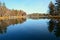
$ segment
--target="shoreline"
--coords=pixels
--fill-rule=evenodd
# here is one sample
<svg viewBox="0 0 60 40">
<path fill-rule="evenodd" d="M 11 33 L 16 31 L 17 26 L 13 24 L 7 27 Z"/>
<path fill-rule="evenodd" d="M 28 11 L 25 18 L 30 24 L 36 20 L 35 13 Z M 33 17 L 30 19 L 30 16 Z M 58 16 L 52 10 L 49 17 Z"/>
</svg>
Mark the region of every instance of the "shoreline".
<svg viewBox="0 0 60 40">
<path fill-rule="evenodd" d="M 60 18 L 60 16 L 31 16 L 31 18 L 38 17 L 42 17 L 42 18 L 46 17 L 50 18 L 48 17 L 56 17 Z"/>
<path fill-rule="evenodd" d="M 9 19 L 15 19 L 22 18 L 26 18 L 26 16 L 2 16 L 4 17 L 0 17 L 0 20 Z"/>
<path fill-rule="evenodd" d="M 21 18 L 25 18 L 28 16 L 2 16 L 4 17 L 0 17 L 0 20 L 7 19 L 16 19 Z M 36 17 L 38 16 L 35 17 L 34 15 L 33 17 L 27 17 L 29 18 L 60 18 L 60 16 L 42 16 Z"/>
<path fill-rule="evenodd" d="M 37 17 L 36 15 L 36 17 L 35 16 L 31 17 L 28 17 L 32 19 L 38 19 L 43 18 L 46 19 L 44 18 L 51 19 L 60 19 L 60 16 L 41 16 Z"/>
</svg>

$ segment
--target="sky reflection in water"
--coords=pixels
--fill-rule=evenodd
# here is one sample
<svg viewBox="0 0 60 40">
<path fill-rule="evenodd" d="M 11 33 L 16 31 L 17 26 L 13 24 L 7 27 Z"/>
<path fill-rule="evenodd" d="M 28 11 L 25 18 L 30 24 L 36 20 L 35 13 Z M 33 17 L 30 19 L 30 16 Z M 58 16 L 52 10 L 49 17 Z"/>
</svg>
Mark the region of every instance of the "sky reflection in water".
<svg viewBox="0 0 60 40">
<path fill-rule="evenodd" d="M 23 19 L 18 19 L 4 20 L 0 20 L 0 40 L 39 40 L 37 39 L 41 40 L 39 39 L 44 40 L 59 40 L 60 38 L 60 19 L 35 19 L 37 20 L 33 19 L 29 19 L 21 18 Z"/>
</svg>

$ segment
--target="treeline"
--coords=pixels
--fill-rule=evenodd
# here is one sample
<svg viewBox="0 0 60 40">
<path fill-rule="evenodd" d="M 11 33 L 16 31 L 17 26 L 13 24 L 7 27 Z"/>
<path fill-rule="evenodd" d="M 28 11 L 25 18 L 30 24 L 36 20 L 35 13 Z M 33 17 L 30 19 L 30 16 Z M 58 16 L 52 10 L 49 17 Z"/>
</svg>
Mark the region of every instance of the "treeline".
<svg viewBox="0 0 60 40">
<path fill-rule="evenodd" d="M 60 16 L 60 0 L 54 0 L 57 2 L 53 4 L 52 0 L 49 5 L 49 14 L 53 16 Z"/>
<path fill-rule="evenodd" d="M 29 16 L 49 16 L 49 14 L 41 13 L 33 13 L 31 14 L 27 15 Z"/>
<path fill-rule="evenodd" d="M 48 6 L 49 8 L 49 9 L 47 14 L 43 13 L 34 13 L 27 15 L 30 17 L 44 17 L 42 16 L 49 17 L 56 17 L 54 18 L 60 17 L 60 0 L 54 0 L 57 2 L 54 3 L 51 1 Z"/>
<path fill-rule="evenodd" d="M 5 16 L 26 16 L 26 12 L 25 12 L 22 10 L 16 10 L 12 9 L 12 10 L 7 8 L 5 5 L 5 3 L 1 3 L 0 1 L 0 17 Z"/>
</svg>

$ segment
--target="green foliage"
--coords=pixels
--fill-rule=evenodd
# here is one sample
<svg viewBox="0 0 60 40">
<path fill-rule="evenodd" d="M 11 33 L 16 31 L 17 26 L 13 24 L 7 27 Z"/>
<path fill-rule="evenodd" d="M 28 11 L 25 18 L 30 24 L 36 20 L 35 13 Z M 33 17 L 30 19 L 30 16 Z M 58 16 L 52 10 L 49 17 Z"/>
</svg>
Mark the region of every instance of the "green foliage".
<svg viewBox="0 0 60 40">
<path fill-rule="evenodd" d="M 60 0 L 56 0 L 56 11 L 59 16 L 60 14 Z"/>
<path fill-rule="evenodd" d="M 49 14 L 51 15 L 55 15 L 55 6 L 52 2 L 52 0 L 49 5 Z"/>
</svg>

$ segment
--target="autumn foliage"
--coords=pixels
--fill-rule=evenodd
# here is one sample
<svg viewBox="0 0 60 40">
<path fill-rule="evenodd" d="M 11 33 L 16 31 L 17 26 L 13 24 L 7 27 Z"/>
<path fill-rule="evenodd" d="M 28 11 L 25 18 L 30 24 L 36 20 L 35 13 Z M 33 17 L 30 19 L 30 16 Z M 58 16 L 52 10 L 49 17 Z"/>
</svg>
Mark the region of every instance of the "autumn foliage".
<svg viewBox="0 0 60 40">
<path fill-rule="evenodd" d="M 27 13 L 22 10 L 16 10 L 12 9 L 14 10 L 8 9 L 5 5 L 5 3 L 1 3 L 0 1 L 0 16 L 25 16 L 26 14 Z"/>
</svg>

